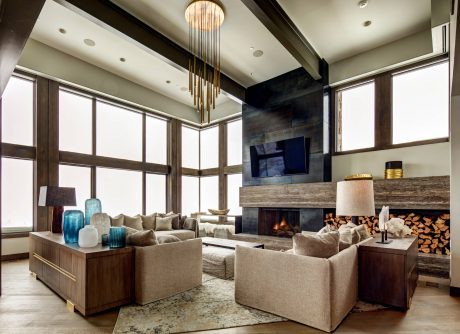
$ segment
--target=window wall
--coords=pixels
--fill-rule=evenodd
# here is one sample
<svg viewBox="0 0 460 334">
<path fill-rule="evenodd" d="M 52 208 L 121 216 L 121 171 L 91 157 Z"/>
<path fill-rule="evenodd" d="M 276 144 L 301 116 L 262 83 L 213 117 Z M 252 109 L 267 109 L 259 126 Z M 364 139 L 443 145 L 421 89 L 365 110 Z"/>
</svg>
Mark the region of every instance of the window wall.
<svg viewBox="0 0 460 334">
<path fill-rule="evenodd" d="M 76 194 L 76 207 L 67 207 L 64 209 L 76 209 L 85 212 L 85 201 L 89 198 L 91 198 L 91 167 L 86 167 L 67 165 L 62 165 L 62 163 L 59 167 L 59 186 L 64 187 L 71 187 L 75 188 Z"/>
<path fill-rule="evenodd" d="M 449 63 L 445 57 L 440 57 L 430 60 L 387 72 L 349 84 L 335 88 L 335 116 L 336 122 L 335 153 L 386 149 L 404 146 L 418 145 L 449 140 Z"/>
<path fill-rule="evenodd" d="M 34 162 L 36 158 L 35 141 L 35 119 L 36 115 L 35 96 L 35 80 L 31 77 L 15 75 L 11 77 L 0 101 L 2 128 L 2 164 L 1 177 L 2 233 L 32 231 L 34 222 Z"/>
</svg>

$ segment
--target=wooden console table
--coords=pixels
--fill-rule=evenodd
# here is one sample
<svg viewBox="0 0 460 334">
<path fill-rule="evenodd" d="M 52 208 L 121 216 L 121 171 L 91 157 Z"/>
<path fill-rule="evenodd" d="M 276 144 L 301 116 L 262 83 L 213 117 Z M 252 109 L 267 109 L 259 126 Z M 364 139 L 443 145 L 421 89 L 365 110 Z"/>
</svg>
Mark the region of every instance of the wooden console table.
<svg viewBox="0 0 460 334">
<path fill-rule="evenodd" d="M 360 245 L 358 252 L 359 256 L 359 298 L 364 301 L 383 304 L 400 308 L 407 309 L 410 307 L 412 297 L 416 287 L 418 277 L 416 264 L 418 252 L 417 245 L 417 238 L 413 236 L 400 239 L 390 239 L 393 241 L 388 244 L 380 244 L 376 242 L 380 240 L 380 234 L 378 236 Z"/>
<path fill-rule="evenodd" d="M 129 303 L 133 300 L 134 292 L 134 249 L 130 247 L 115 249 L 111 249 L 107 246 L 99 245 L 93 248 L 81 248 L 74 244 L 65 244 L 62 235 L 49 232 L 31 232 L 29 236 L 30 246 L 29 268 L 32 273 L 54 291 L 67 301 L 67 305 L 70 310 L 76 309 L 85 316 Z"/>
</svg>

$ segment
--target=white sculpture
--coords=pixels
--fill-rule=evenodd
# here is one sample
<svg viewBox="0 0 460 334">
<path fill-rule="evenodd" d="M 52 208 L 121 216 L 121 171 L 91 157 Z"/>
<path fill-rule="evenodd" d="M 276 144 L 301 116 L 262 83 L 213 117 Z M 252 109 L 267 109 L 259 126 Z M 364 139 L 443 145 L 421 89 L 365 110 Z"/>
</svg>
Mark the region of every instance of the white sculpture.
<svg viewBox="0 0 460 334">
<path fill-rule="evenodd" d="M 385 230 L 385 224 L 389 219 L 389 206 L 383 206 L 379 215 L 379 222 L 378 227 L 379 225 L 379 231 L 382 232 Z"/>
<path fill-rule="evenodd" d="M 90 224 L 92 225 L 97 229 L 98 233 L 98 243 L 102 243 L 102 235 L 105 234 L 109 234 L 110 228 L 110 218 L 108 214 L 104 213 L 96 213 L 91 217 Z"/>
<path fill-rule="evenodd" d="M 96 229 L 93 225 L 85 225 L 85 227 L 79 230 L 79 237 L 78 242 L 79 246 L 83 248 L 88 247 L 88 248 L 97 246 L 98 242 L 98 233 Z"/>
<path fill-rule="evenodd" d="M 404 224 L 404 220 L 403 220 L 399 218 L 391 218 L 386 224 L 387 229 L 388 233 L 391 233 L 394 237 L 401 238 L 407 235 L 411 235 L 412 231 L 409 227 Z"/>
</svg>

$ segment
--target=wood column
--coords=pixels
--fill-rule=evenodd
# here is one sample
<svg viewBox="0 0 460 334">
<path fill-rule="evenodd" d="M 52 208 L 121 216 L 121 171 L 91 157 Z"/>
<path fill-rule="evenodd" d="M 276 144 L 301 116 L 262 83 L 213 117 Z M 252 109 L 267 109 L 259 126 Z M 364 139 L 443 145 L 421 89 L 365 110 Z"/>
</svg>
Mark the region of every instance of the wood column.
<svg viewBox="0 0 460 334">
<path fill-rule="evenodd" d="M 219 181 L 219 209 L 223 209 L 227 208 L 227 177 L 225 173 L 225 167 L 227 164 L 227 123 L 222 121 L 219 125 L 219 164 L 218 173 Z"/>
<path fill-rule="evenodd" d="M 380 149 L 388 148 L 392 146 L 392 84 L 392 78 L 390 73 L 385 73 L 375 78 L 375 148 Z"/>
<path fill-rule="evenodd" d="M 182 122 L 176 119 L 172 119 L 169 124 L 168 131 L 168 163 L 170 167 L 170 171 L 167 177 L 167 211 L 181 212 L 181 188 L 182 166 L 181 154 L 182 150 L 181 143 Z"/>
</svg>

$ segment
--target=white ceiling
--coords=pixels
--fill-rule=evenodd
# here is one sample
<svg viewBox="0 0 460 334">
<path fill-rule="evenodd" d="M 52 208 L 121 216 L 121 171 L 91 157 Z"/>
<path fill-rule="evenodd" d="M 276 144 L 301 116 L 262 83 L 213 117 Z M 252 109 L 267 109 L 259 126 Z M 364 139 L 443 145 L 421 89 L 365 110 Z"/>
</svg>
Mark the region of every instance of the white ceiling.
<svg viewBox="0 0 460 334">
<path fill-rule="evenodd" d="M 180 89 L 184 87 L 188 88 L 188 75 L 185 71 L 181 71 L 133 44 L 51 0 L 47 0 L 31 34 L 32 38 L 50 46 L 143 86 L 191 107 L 193 106 L 193 101 L 188 92 Z M 232 100 L 221 93 L 215 104 L 219 105 Z M 82 41 L 88 38 L 94 40 L 97 44 L 93 47 L 89 47 Z M 64 28 L 66 31 L 65 35 L 59 32 L 59 28 Z M 125 58 L 127 62 L 120 62 L 121 57 Z M 167 84 L 168 79 L 171 83 Z"/>
<path fill-rule="evenodd" d="M 431 0 L 368 0 L 368 5 L 362 9 L 358 7 L 359 0 L 277 0 L 278 2 L 294 23 L 322 58 L 326 59 L 329 64 L 337 61 L 363 52 L 399 39 L 420 31 L 430 28 L 431 6 Z M 368 20 L 373 21 L 369 27 L 364 27 L 363 23 Z"/>
<path fill-rule="evenodd" d="M 287 52 L 281 44 L 249 10 L 240 0 L 223 0 L 222 3 L 224 7 L 225 17 L 221 30 L 221 66 L 224 73 L 245 87 L 267 80 L 299 67 L 299 63 Z M 188 0 L 110 0 L 183 47 L 188 48 L 188 26 L 185 20 L 185 11 Z M 253 56 L 250 47 L 264 51 L 263 57 L 257 58 Z"/>
</svg>

